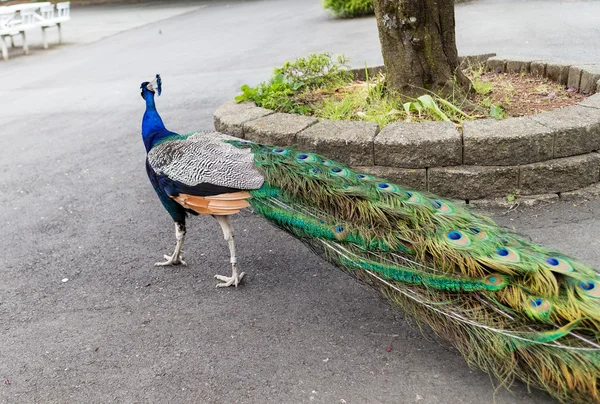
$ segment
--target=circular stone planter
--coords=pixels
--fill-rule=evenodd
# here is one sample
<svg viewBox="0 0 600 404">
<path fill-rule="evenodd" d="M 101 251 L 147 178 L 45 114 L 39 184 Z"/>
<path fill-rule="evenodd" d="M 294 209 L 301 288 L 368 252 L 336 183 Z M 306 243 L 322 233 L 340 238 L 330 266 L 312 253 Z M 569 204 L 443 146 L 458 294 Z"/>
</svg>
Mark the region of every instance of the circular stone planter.
<svg viewBox="0 0 600 404">
<path fill-rule="evenodd" d="M 488 69 L 500 72 L 525 72 L 545 77 L 586 94 L 594 94 L 578 104 L 530 116 L 499 120 L 489 119 L 464 122 L 462 133 L 450 122 L 392 123 L 379 130 L 377 124 L 368 122 L 319 120 L 312 117 L 276 112 L 258 107 L 252 102 L 240 103 L 230 101 L 219 107 L 214 114 L 214 123 L 216 130 L 253 141 L 282 146 L 295 146 L 300 150 L 312 151 L 341 162 L 361 171 L 388 179 L 402 185 L 483 206 L 507 202 L 506 195 L 518 195 L 520 201 L 531 204 L 536 201 L 600 196 L 600 65 L 587 65 L 520 58 L 500 58 L 491 54 L 463 58 L 465 62 L 484 61 Z M 364 69 L 354 70 L 356 78 L 364 78 Z M 382 66 L 368 69 L 370 75 L 382 70 Z"/>
</svg>

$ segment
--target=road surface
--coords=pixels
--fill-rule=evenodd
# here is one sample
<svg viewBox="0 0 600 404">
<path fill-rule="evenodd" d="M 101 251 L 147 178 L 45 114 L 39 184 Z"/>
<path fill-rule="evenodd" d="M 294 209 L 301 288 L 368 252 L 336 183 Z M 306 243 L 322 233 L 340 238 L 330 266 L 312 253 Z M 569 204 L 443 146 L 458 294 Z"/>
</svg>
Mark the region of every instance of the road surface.
<svg viewBox="0 0 600 404">
<path fill-rule="evenodd" d="M 64 26 L 66 45 L 0 62 L 0 227 L 0 402 L 7 403 L 306 403 L 551 403 L 549 396 L 516 383 L 511 392 L 495 386 L 486 374 L 468 368 L 460 355 L 379 298 L 376 293 L 318 259 L 301 244 L 247 212 L 234 219 L 241 268 L 249 275 L 244 285 L 236 289 L 215 289 L 214 273 L 229 273 L 229 252 L 215 220 L 208 218 L 190 219 L 184 252 L 189 267 L 156 268 L 152 265 L 174 247 L 173 225 L 147 181 L 139 126 L 144 108 L 138 85 L 161 72 L 165 90 L 156 103 L 169 129 L 180 132 L 212 127 L 212 111 L 234 96 L 242 83 L 254 84 L 265 79 L 276 64 L 312 51 L 346 52 L 357 66 L 382 63 L 374 18 L 334 21 L 321 8 L 319 0 L 189 2 L 175 5 L 114 6 L 73 8 L 73 22 Z M 600 15 L 599 2 L 572 1 L 498 2 L 485 1 L 457 6 L 457 34 L 460 54 L 499 52 L 600 62 L 593 16 Z M 560 202 L 545 208 L 494 212 L 496 219 L 540 242 L 577 256 L 591 265 L 600 266 L 599 200 L 574 204 Z"/>
</svg>

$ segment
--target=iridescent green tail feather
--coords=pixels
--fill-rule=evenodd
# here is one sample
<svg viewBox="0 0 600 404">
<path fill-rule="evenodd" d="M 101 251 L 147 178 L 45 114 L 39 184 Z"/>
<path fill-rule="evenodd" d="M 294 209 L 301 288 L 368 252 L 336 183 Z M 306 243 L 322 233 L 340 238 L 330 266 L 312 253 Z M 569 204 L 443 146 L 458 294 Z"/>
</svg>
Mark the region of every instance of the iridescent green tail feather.
<svg viewBox="0 0 600 404">
<path fill-rule="evenodd" d="M 507 385 L 516 377 L 531 385 L 544 389 L 562 402 L 599 402 L 598 381 L 600 374 L 600 293 L 599 276 L 594 269 L 559 252 L 536 245 L 457 204 L 426 193 L 410 190 L 371 175 L 358 173 L 345 166 L 315 154 L 243 141 L 230 140 L 238 148 L 249 148 L 254 155 L 256 165 L 265 175 L 265 185 L 252 193 L 251 204 L 258 213 L 307 244 L 322 257 L 360 279 L 373 285 L 392 302 L 424 322 L 461 352 L 469 363 L 495 375 Z"/>
</svg>

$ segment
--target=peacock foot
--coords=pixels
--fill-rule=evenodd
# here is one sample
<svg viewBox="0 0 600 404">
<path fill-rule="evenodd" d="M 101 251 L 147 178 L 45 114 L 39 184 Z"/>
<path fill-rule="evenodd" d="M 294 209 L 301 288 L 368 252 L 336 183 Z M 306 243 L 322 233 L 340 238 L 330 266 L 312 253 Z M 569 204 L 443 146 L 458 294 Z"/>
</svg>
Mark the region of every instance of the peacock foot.
<svg viewBox="0 0 600 404">
<path fill-rule="evenodd" d="M 242 280 L 245 274 L 246 273 L 242 272 L 238 275 L 235 271 L 230 278 L 222 275 L 215 275 L 215 278 L 222 282 L 216 285 L 217 288 L 224 287 L 234 286 L 237 287 L 238 285 Z"/>
<path fill-rule="evenodd" d="M 183 259 L 181 255 L 182 254 L 175 254 L 175 253 L 171 256 L 167 255 L 163 255 L 166 260 L 165 262 L 157 262 L 156 261 L 155 266 L 161 266 L 180 265 L 187 266 L 187 264 Z"/>
</svg>

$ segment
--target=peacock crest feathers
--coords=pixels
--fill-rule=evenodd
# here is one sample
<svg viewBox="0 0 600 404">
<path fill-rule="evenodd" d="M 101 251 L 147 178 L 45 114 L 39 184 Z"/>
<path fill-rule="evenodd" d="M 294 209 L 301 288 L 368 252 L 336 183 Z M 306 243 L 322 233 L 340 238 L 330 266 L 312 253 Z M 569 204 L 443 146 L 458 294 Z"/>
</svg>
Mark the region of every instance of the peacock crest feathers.
<svg viewBox="0 0 600 404">
<path fill-rule="evenodd" d="M 600 278 L 594 269 L 559 252 L 539 246 L 470 211 L 463 206 L 427 193 L 408 189 L 372 175 L 358 172 L 317 154 L 238 140 L 225 140 L 236 147 L 251 150 L 256 166 L 264 176 L 265 184 L 252 192 L 250 203 L 258 212 L 306 243 L 320 255 L 362 279 L 374 284 L 388 297 L 450 339 L 469 361 L 503 378 L 516 375 L 527 382 L 550 389 L 561 400 L 572 396 L 573 387 L 579 388 L 580 399 L 587 394 L 596 395 L 596 376 L 600 371 Z M 471 292 L 471 298 L 457 297 L 457 292 Z M 543 377 L 538 377 L 541 371 L 549 373 Z M 497 350 L 496 356 L 490 354 L 490 350 Z M 502 352 L 502 362 L 496 357 Z"/>
</svg>

